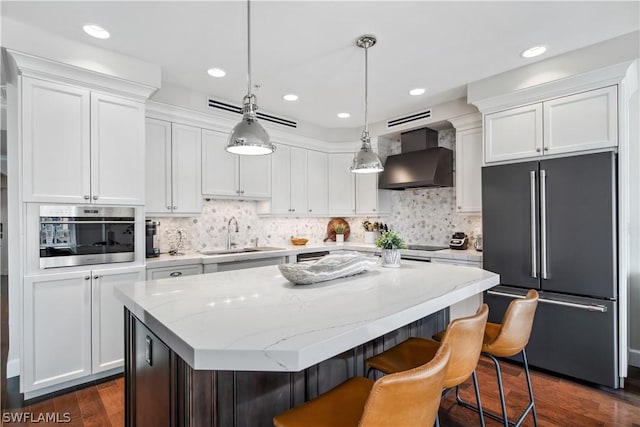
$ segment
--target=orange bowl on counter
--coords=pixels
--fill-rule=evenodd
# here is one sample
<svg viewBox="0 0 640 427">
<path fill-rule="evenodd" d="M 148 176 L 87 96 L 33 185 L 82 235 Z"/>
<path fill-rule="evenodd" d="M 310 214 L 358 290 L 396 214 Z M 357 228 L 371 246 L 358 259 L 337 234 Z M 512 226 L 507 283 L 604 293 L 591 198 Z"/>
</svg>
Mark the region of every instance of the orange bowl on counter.
<svg viewBox="0 0 640 427">
<path fill-rule="evenodd" d="M 310 239 L 302 238 L 293 238 L 292 236 L 291 241 L 293 245 L 305 245 L 309 240 Z"/>
</svg>

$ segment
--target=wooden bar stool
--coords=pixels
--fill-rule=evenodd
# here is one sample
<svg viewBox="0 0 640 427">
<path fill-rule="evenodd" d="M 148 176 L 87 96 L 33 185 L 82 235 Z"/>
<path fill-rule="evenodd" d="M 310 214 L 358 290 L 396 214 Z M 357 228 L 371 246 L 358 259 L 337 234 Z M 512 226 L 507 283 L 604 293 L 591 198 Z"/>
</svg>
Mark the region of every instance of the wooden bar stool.
<svg viewBox="0 0 640 427">
<path fill-rule="evenodd" d="M 444 388 L 456 387 L 472 376 L 479 410 L 480 425 L 484 426 L 481 402 L 475 370 L 478 362 L 483 341 L 483 336 L 488 315 L 488 306 L 484 303 L 475 315 L 464 318 L 457 319 L 451 322 L 444 333 L 441 343 L 425 339 L 412 337 L 392 348 L 368 359 L 369 371 L 375 369 L 387 374 L 405 370 L 424 364 L 433 358 L 441 345 L 448 345 L 451 349 L 451 358 L 444 383 Z"/>
<path fill-rule="evenodd" d="M 519 299 L 514 299 L 509 305 L 502 320 L 501 324 L 487 322 L 482 349 L 482 354 L 492 360 L 495 366 L 501 404 L 502 417 L 489 411 L 483 411 L 488 416 L 501 422 L 506 427 L 510 425 L 520 426 L 528 413 L 532 413 L 534 425 L 538 425 L 535 405 L 528 364 L 525 347 L 528 343 L 533 324 L 535 312 L 538 302 L 538 292 L 534 290 L 529 290 L 526 296 Z M 507 414 L 500 365 L 496 357 L 511 357 L 516 355 L 521 352 L 525 371 L 530 402 L 515 422 L 509 422 Z M 461 399 L 458 388 L 456 394 L 457 402 L 463 406 L 478 411 L 483 409 Z M 436 334 L 435 339 L 442 337 L 443 343 L 446 335 Z"/>
<path fill-rule="evenodd" d="M 345 427 L 354 426 L 365 427 L 432 426 L 437 415 L 442 387 L 450 357 L 450 349 L 445 344 L 432 360 L 428 363 L 413 369 L 384 377 L 375 382 L 364 377 L 355 377 L 314 399 L 275 417 L 273 423 L 275 427 Z"/>
</svg>

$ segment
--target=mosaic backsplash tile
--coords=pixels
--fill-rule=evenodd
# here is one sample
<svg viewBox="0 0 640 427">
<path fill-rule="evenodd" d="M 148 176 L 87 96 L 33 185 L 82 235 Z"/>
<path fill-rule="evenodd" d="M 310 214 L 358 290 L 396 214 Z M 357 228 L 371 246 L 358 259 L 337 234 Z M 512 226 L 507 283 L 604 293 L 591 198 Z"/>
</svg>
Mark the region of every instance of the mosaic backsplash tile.
<svg viewBox="0 0 640 427">
<path fill-rule="evenodd" d="M 308 218 L 304 217 L 278 218 L 258 217 L 258 202 L 234 200 L 204 200 L 202 213 L 199 217 L 185 218 L 149 218 L 160 222 L 159 233 L 160 251 L 165 252 L 176 247 L 182 234 L 182 250 L 187 251 L 221 248 L 227 247 L 227 224 L 230 218 L 236 217 L 240 230 L 236 234 L 232 225 L 231 241 L 241 247 L 256 246 L 256 237 L 259 246 L 277 246 L 288 245 L 291 236 L 308 238 L 311 243 L 321 243 L 327 234 L 327 224 L 331 218 Z M 455 213 L 455 188 L 427 188 L 392 192 L 392 214 L 387 217 L 350 217 L 344 219 L 350 224 L 351 232 L 349 241 L 364 242 L 364 231 L 361 225 L 363 220 L 386 223 L 403 237 L 406 242 L 437 245 L 446 245 L 454 231 L 464 231 L 474 239 L 481 231 L 481 215 L 463 215 Z M 453 149 L 455 145 L 455 131 L 451 129 L 439 131 L 439 145 Z M 400 153 L 399 143 L 395 143 L 388 149 L 391 154 Z"/>
</svg>

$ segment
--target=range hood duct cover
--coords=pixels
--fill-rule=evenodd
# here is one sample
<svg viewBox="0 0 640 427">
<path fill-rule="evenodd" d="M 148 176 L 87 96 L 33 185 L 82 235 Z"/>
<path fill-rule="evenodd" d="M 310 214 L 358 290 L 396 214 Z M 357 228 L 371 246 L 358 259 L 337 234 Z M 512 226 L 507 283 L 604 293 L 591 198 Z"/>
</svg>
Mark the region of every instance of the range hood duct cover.
<svg viewBox="0 0 640 427">
<path fill-rule="evenodd" d="M 401 136 L 402 154 L 388 156 L 384 166 L 384 171 L 380 174 L 379 183 L 379 188 L 383 189 L 400 190 L 411 188 L 436 187 L 453 187 L 453 150 L 437 146 L 437 131 L 428 128 L 424 128 L 404 133 Z"/>
</svg>

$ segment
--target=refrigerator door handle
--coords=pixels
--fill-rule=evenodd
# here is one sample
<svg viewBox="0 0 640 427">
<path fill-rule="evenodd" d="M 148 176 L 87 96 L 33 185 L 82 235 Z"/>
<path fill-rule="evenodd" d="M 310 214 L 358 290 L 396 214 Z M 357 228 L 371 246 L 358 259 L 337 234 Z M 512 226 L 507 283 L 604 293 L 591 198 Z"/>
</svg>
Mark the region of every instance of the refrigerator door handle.
<svg viewBox="0 0 640 427">
<path fill-rule="evenodd" d="M 607 312 L 607 307 L 603 305 L 593 304 L 581 304 L 563 301 L 547 299 L 543 298 L 539 298 L 538 300 L 540 304 L 541 303 L 562 306 L 575 308 L 595 312 L 599 312 L 603 313 Z M 501 296 L 516 299 L 523 299 L 526 297 L 524 295 L 514 294 L 504 292 L 488 290 L 487 293 L 491 295 Z"/>
<path fill-rule="evenodd" d="M 537 278 L 537 247 L 536 224 L 536 211 L 537 213 L 536 204 L 536 171 L 530 171 L 530 194 L 531 198 L 530 205 L 531 250 L 531 278 Z"/>
<path fill-rule="evenodd" d="M 540 170 L 540 204 L 541 218 L 540 222 L 541 232 L 541 275 L 542 279 L 548 279 L 547 262 L 547 239 L 546 196 L 546 170 Z"/>
</svg>

